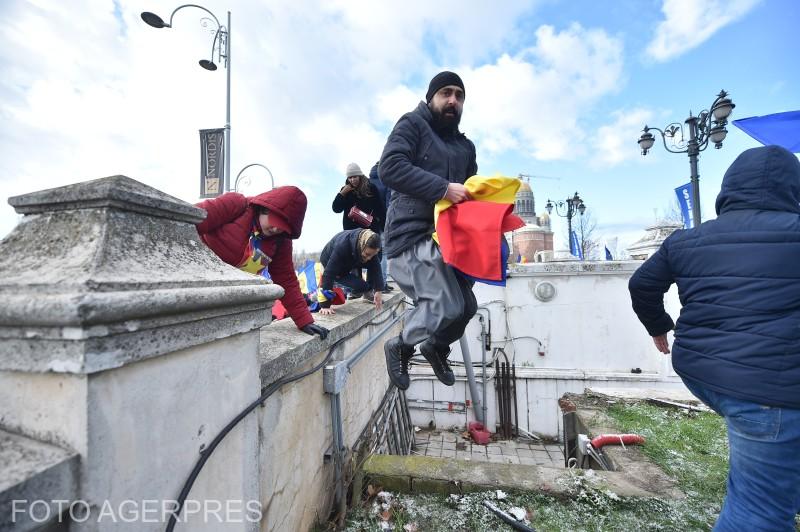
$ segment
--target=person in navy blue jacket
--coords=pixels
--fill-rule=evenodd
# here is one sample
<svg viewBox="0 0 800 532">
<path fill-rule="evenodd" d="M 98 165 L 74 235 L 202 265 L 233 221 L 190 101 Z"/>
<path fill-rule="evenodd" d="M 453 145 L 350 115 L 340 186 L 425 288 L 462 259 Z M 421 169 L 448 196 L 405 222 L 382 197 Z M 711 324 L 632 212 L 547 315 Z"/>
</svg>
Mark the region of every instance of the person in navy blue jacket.
<svg viewBox="0 0 800 532">
<path fill-rule="evenodd" d="M 380 218 L 381 222 L 377 227 L 376 232 L 382 236 L 384 229 L 384 223 L 386 214 L 391 196 L 392 191 L 384 185 L 379 176 L 379 162 L 376 162 L 371 169 L 369 175 L 369 181 L 374 186 L 377 191 L 379 202 L 381 209 Z M 394 288 L 388 284 L 388 271 L 387 256 L 381 251 L 378 256 L 384 281 L 383 293 L 390 293 Z"/>
<path fill-rule="evenodd" d="M 387 139 L 379 164 L 379 177 L 392 193 L 385 224 L 384 247 L 391 276 L 402 292 L 415 303 L 406 316 L 401 334 L 386 341 L 384 347 L 387 371 L 392 382 L 398 389 L 405 390 L 411 385 L 407 367 L 417 345 L 441 383 L 453 387 L 456 377 L 449 365 L 450 345 L 461 338 L 467 325 L 477 310 L 477 301 L 472 289 L 473 282 L 444 262 L 438 246 L 431 237 L 434 231 L 434 205 L 442 198 L 456 204 L 471 199 L 463 182 L 477 173 L 475 145 L 459 129 L 465 98 L 464 81 L 454 72 L 444 71 L 431 78 L 425 100 L 400 118 Z"/>
<path fill-rule="evenodd" d="M 321 253 L 320 260 L 324 268 L 321 278 L 319 295 L 321 314 L 333 314 L 330 303 L 324 296 L 323 291 L 331 291 L 335 282 L 362 294 L 365 299 L 371 299 L 380 311 L 382 307 L 382 289 L 384 284 L 379 261 L 377 256 L 381 247 L 381 240 L 378 234 L 369 229 L 354 229 L 339 232 L 326 244 Z M 353 274 L 353 269 L 360 273 L 362 268 L 366 268 L 368 282 L 364 281 L 360 275 Z"/>
<path fill-rule="evenodd" d="M 671 352 L 667 333 L 674 328 L 672 364 L 690 391 L 726 419 L 730 448 L 730 464 L 726 498 L 714 530 L 795 530 L 795 516 L 800 510 L 800 160 L 782 147 L 770 146 L 750 149 L 740 154 L 725 174 L 716 203 L 717 218 L 692 229 L 675 231 L 634 274 L 628 283 L 634 310 L 661 353 Z M 677 284 L 682 307 L 676 326 L 664 309 L 663 295 L 673 283 Z"/>
</svg>

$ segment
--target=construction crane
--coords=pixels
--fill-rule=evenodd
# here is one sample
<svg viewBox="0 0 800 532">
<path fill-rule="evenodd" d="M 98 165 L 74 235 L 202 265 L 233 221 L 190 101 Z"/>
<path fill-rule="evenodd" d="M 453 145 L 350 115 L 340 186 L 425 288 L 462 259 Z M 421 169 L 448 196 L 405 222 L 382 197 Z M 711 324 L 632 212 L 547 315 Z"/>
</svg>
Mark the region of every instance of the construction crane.
<svg viewBox="0 0 800 532">
<path fill-rule="evenodd" d="M 518 176 L 521 180 L 524 178 L 530 181 L 530 179 L 538 179 L 561 180 L 561 178 L 555 177 L 545 176 L 539 175 L 535 175 L 519 173 Z"/>
</svg>

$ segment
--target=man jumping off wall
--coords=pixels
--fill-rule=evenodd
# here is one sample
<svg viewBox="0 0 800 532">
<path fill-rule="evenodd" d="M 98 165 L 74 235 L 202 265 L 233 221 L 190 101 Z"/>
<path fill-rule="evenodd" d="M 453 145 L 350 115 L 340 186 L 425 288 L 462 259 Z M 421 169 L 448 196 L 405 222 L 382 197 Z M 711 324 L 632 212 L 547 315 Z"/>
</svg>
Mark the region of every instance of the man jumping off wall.
<svg viewBox="0 0 800 532">
<path fill-rule="evenodd" d="M 455 204 L 470 199 L 464 184 L 467 178 L 477 173 L 475 145 L 458 129 L 465 98 L 464 84 L 456 73 L 445 71 L 436 75 L 430 82 L 425 102 L 420 102 L 416 109 L 402 116 L 389 136 L 380 161 L 379 178 L 393 191 L 386 219 L 384 252 L 388 255 L 389 272 L 402 291 L 413 300 L 415 307 L 408 313 L 402 334 L 387 341 L 384 347 L 389 377 L 398 388 L 404 390 L 409 387 L 408 365 L 416 344 L 442 383 L 452 387 L 456 379 L 448 364 L 449 346 L 463 335 L 466 326 L 477 310 L 476 299 L 472 291 L 472 282 L 444 262 L 440 250 L 431 237 L 434 231 L 434 204 L 442 198 Z"/>
</svg>

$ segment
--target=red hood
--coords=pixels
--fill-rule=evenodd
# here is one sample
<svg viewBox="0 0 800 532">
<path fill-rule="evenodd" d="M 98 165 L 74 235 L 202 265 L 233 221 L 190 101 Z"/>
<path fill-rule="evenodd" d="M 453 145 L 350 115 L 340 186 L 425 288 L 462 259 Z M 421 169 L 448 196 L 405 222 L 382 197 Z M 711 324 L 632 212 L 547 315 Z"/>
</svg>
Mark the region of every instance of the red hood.
<svg viewBox="0 0 800 532">
<path fill-rule="evenodd" d="M 272 213 L 275 213 L 281 216 L 287 221 L 291 231 L 289 238 L 295 239 L 299 237 L 301 232 L 307 205 L 307 199 L 304 193 L 298 188 L 294 186 L 282 186 L 255 196 L 247 198 L 249 203 L 265 207 Z"/>
</svg>

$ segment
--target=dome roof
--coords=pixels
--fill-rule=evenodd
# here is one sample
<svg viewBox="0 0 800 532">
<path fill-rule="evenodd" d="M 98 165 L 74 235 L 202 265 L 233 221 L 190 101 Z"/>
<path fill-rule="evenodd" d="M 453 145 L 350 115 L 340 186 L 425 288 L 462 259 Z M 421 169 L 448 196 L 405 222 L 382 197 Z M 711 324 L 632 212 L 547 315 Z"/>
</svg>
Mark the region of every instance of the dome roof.
<svg viewBox="0 0 800 532">
<path fill-rule="evenodd" d="M 522 181 L 517 193 L 524 192 L 532 192 L 531 188 L 528 182 Z"/>
</svg>

